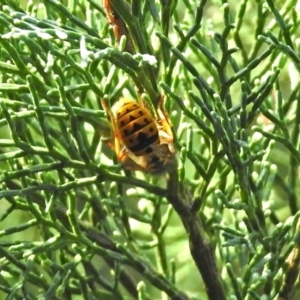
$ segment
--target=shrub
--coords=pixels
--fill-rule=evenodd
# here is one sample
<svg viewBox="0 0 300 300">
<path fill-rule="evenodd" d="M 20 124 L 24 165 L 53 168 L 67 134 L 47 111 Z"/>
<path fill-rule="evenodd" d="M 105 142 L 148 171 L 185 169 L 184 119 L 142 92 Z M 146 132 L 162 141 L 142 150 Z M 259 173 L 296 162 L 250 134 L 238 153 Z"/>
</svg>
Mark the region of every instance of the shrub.
<svg viewBox="0 0 300 300">
<path fill-rule="evenodd" d="M 13 0 L 2 0 L 0 15 L 0 68 L 1 72 L 0 95 L 1 228 L 0 235 L 0 298 L 7 299 L 243 299 L 299 299 L 299 286 L 299 133 L 300 107 L 299 94 L 299 6 L 295 0 L 285 2 L 261 1 L 145 1 L 105 0 L 104 4 L 94 1 L 46 1 L 37 5 L 31 1 L 20 6 Z M 111 148 L 111 123 L 101 105 L 102 98 L 110 107 L 122 97 L 143 101 L 154 115 L 162 95 L 173 127 L 176 162 L 166 174 L 154 176 L 142 171 L 132 172 L 121 166 Z"/>
</svg>

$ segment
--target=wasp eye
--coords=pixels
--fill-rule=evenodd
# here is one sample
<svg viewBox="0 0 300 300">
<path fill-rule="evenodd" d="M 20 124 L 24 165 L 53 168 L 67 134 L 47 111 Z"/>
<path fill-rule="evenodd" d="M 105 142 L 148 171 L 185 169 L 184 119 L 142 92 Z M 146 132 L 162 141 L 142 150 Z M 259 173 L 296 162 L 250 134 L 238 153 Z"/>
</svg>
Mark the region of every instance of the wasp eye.
<svg viewBox="0 0 300 300">
<path fill-rule="evenodd" d="M 153 132 L 154 130 L 153 126 L 152 128 L 151 126 L 149 129 L 149 132 Z"/>
<path fill-rule="evenodd" d="M 149 147 L 145 149 L 145 153 L 149 154 L 153 152 L 153 149 L 150 147 Z"/>
<path fill-rule="evenodd" d="M 158 156 L 154 156 L 150 158 L 150 162 L 154 164 L 157 163 L 161 162 L 160 161 L 160 158 Z"/>
</svg>

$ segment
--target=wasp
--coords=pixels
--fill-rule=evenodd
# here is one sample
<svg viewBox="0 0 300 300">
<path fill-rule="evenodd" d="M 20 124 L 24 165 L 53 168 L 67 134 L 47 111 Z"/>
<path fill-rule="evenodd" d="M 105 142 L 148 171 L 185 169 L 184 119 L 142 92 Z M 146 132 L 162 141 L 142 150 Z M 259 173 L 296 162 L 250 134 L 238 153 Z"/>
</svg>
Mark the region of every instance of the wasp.
<svg viewBox="0 0 300 300">
<path fill-rule="evenodd" d="M 118 159 L 122 164 L 125 169 L 133 171 L 142 171 L 147 173 L 159 175 L 171 170 L 175 163 L 175 156 L 174 139 L 171 127 L 170 117 L 164 107 L 163 102 L 164 97 L 161 97 L 155 116 L 147 107 L 145 101 L 138 102 L 124 98 L 120 98 L 116 105 L 115 113 L 107 106 L 104 100 L 101 101 L 103 107 L 107 113 L 111 122 L 114 139 L 114 143 L 110 143 L 111 148 L 115 151 Z"/>
</svg>

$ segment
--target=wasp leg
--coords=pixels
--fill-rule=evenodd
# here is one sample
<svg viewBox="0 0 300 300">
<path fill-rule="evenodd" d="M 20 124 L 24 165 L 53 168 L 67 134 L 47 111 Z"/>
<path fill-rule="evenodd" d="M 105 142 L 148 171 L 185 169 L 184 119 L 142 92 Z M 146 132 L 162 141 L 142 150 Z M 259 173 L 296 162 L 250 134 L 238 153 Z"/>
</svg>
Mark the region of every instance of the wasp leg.
<svg viewBox="0 0 300 300">
<path fill-rule="evenodd" d="M 170 138 L 170 142 L 174 141 L 173 140 L 173 133 L 171 129 L 171 123 L 169 115 L 164 106 L 164 95 L 162 95 L 160 100 L 158 104 L 158 108 L 157 111 L 160 123 L 161 123 L 163 130 L 167 133 Z"/>
<path fill-rule="evenodd" d="M 124 151 L 121 151 L 121 140 L 120 136 L 118 132 L 117 126 L 114 115 L 113 114 L 109 107 L 108 107 L 106 103 L 102 98 L 101 103 L 103 108 L 107 113 L 111 121 L 113 134 L 114 136 L 114 146 L 112 143 L 108 143 L 108 144 L 115 152 L 119 160 L 122 161 L 123 158 L 125 154 L 124 155 Z"/>
</svg>

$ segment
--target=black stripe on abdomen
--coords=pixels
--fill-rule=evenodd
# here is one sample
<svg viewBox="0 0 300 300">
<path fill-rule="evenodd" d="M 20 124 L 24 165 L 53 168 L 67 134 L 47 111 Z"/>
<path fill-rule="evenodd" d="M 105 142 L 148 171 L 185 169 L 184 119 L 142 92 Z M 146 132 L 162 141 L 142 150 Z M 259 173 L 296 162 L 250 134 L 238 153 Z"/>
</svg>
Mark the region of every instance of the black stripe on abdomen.
<svg viewBox="0 0 300 300">
<path fill-rule="evenodd" d="M 145 133 L 141 132 L 140 131 L 137 135 L 136 139 L 138 140 L 138 144 L 134 145 L 136 146 L 128 147 L 128 148 L 130 151 L 136 154 L 136 152 L 139 152 L 151 146 L 152 145 L 157 143 L 158 140 L 159 142 L 159 137 L 158 133 L 154 134 L 155 135 L 150 136 Z M 140 155 L 142 155 L 141 153 Z"/>
</svg>

